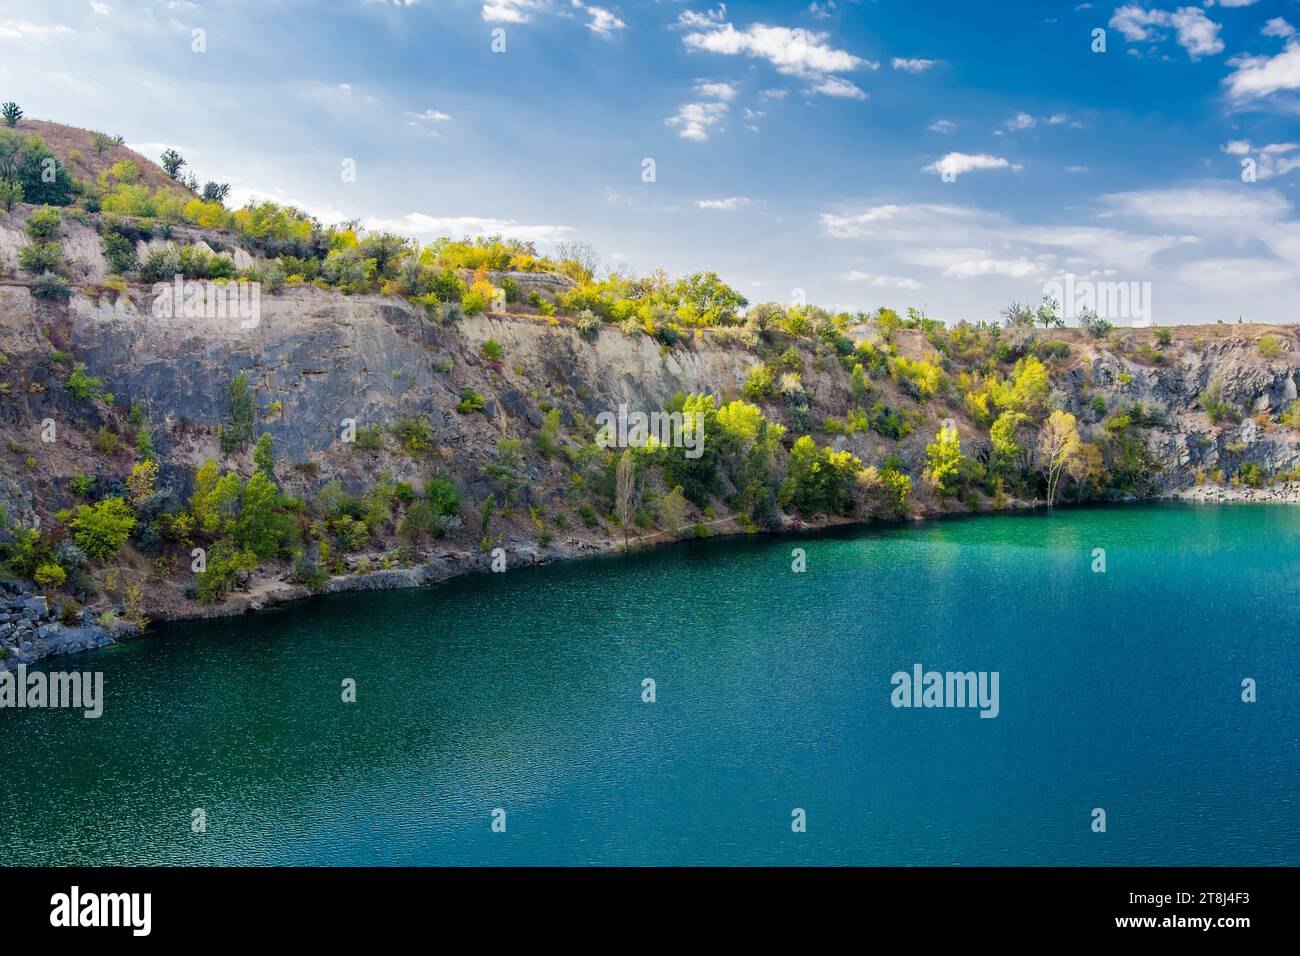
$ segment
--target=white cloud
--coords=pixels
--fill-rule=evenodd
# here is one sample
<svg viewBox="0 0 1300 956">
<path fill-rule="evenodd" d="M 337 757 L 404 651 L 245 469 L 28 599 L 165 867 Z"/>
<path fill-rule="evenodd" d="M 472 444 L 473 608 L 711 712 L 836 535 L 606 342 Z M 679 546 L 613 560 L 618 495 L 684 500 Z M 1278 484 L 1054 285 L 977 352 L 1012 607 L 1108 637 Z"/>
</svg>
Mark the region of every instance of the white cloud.
<svg viewBox="0 0 1300 956">
<path fill-rule="evenodd" d="M 1296 28 L 1282 17 L 1276 17 L 1267 21 L 1265 25 L 1261 30 L 1261 35 L 1268 37 L 1288 38 L 1296 35 Z"/>
<path fill-rule="evenodd" d="M 957 152 L 950 152 L 938 160 L 922 168 L 922 172 L 932 172 L 957 176 L 973 171 L 1007 169 L 1018 171 L 1020 167 L 1013 165 L 1004 158 L 986 154 L 968 154 Z"/>
<path fill-rule="evenodd" d="M 850 53 L 827 45 L 828 34 L 812 32 L 798 28 L 772 27 L 759 24 L 741 32 L 729 23 L 723 23 L 708 31 L 686 34 L 683 38 L 684 46 L 693 51 L 705 51 L 728 55 L 742 54 L 767 60 L 782 73 L 801 77 L 816 74 L 841 72 L 866 68 L 875 69 L 878 65 Z"/>
<path fill-rule="evenodd" d="M 788 90 L 781 88 L 765 89 L 760 91 L 760 98 L 764 100 L 783 100 L 788 94 Z"/>
<path fill-rule="evenodd" d="M 410 213 L 399 220 L 369 218 L 361 224 L 368 230 L 381 230 L 398 232 L 419 237 L 496 235 L 528 241 L 554 242 L 566 238 L 572 231 L 572 227 L 559 225 L 528 225 L 509 220 L 486 217 L 440 217 L 419 213 Z"/>
<path fill-rule="evenodd" d="M 939 119 L 928 126 L 929 131 L 945 134 L 952 132 L 956 128 L 956 124 L 946 119 Z"/>
<path fill-rule="evenodd" d="M 695 141 L 704 141 L 708 139 L 709 130 L 723 118 L 728 110 L 725 103 L 693 103 L 683 104 L 675 115 L 664 120 L 668 126 L 680 127 L 679 137 Z"/>
<path fill-rule="evenodd" d="M 1266 97 L 1280 91 L 1300 89 L 1300 42 L 1289 40 L 1284 50 L 1275 56 L 1242 56 L 1229 62 L 1236 68 L 1223 82 L 1229 95 L 1234 99 L 1241 100 Z"/>
<path fill-rule="evenodd" d="M 1223 151 L 1229 155 L 1253 158 L 1255 168 L 1254 172 L 1258 180 L 1268 179 L 1283 175 L 1300 168 L 1300 154 L 1292 156 L 1286 155 L 1300 150 L 1300 145 L 1293 143 L 1273 143 L 1255 149 L 1248 141 L 1231 141 L 1222 147 Z"/>
<path fill-rule="evenodd" d="M 410 128 L 424 134 L 436 137 L 441 136 L 435 127 L 439 124 L 450 121 L 451 117 L 446 113 L 433 109 L 427 109 L 420 112 L 406 112 L 402 114 L 408 118 L 406 125 Z"/>
<path fill-rule="evenodd" d="M 1021 111 L 1003 124 L 1006 129 L 1013 131 L 1017 131 L 1025 129 L 1032 128 L 1036 125 L 1036 120 L 1030 115 Z"/>
<path fill-rule="evenodd" d="M 542 12 L 549 9 L 549 3 L 545 0 L 491 0 L 482 5 L 481 12 L 482 20 L 490 22 L 519 23 L 529 22 L 533 13 Z"/>
<path fill-rule="evenodd" d="M 742 31 L 724 20 L 725 7 L 721 7 L 717 14 L 706 15 L 683 13 L 677 23 L 692 30 L 682 36 L 683 45 L 689 52 L 710 52 L 723 55 L 742 55 L 767 61 L 780 73 L 809 81 L 811 91 L 835 97 L 864 99 L 867 95 L 854 84 L 833 74 L 865 69 L 876 70 L 880 64 L 829 45 L 829 34 L 794 28 L 756 24 Z"/>
<path fill-rule="evenodd" d="M 5 19 L 0 21 L 0 39 L 30 40 L 68 34 L 73 32 L 70 28 L 61 24 L 40 24 L 25 20 Z"/>
<path fill-rule="evenodd" d="M 820 221 L 825 232 L 833 238 L 844 239 L 878 238 L 908 241 L 915 235 L 924 234 L 936 224 L 965 219 L 979 213 L 959 207 L 937 204 L 917 204 L 909 205 L 887 204 L 868 208 L 860 213 L 825 213 L 820 216 Z"/>
<path fill-rule="evenodd" d="M 886 275 L 867 273 L 856 270 L 852 270 L 843 274 L 842 278 L 847 281 L 864 283 L 871 286 L 881 288 L 894 288 L 914 291 L 923 288 L 922 283 L 909 277 Z"/>
<path fill-rule="evenodd" d="M 90 0 L 90 6 L 94 14 L 101 16 L 108 17 L 113 16 L 114 11 L 109 5 L 98 0 Z"/>
<path fill-rule="evenodd" d="M 626 29 L 626 23 L 607 9 L 595 6 L 586 6 L 579 0 L 572 0 L 573 6 L 584 11 L 591 17 L 591 21 L 586 25 L 588 29 L 605 39 L 611 39 L 614 31 Z"/>
<path fill-rule="evenodd" d="M 736 88 L 731 84 L 723 82 L 703 82 L 696 85 L 697 92 L 702 96 L 723 101 L 731 101 L 736 95 Z"/>
<path fill-rule="evenodd" d="M 1214 292 L 1238 292 L 1244 289 L 1278 284 L 1295 279 L 1295 271 L 1284 263 L 1273 259 L 1242 257 L 1218 257 L 1204 259 L 1187 263 L 1179 268 L 1176 275 L 1178 281 L 1188 286 Z"/>
<path fill-rule="evenodd" d="M 1131 42 L 1155 41 L 1162 37 L 1154 28 L 1161 27 L 1171 27 L 1176 31 L 1177 41 L 1193 59 L 1222 52 L 1224 44 L 1218 35 L 1222 25 L 1208 19 L 1200 7 L 1182 7 L 1172 12 L 1157 9 L 1147 10 L 1137 5 L 1128 5 L 1116 9 L 1108 25 L 1117 29 Z"/>
<path fill-rule="evenodd" d="M 987 258 L 959 261 L 944 269 L 944 275 L 952 278 L 965 279 L 987 276 L 1001 276 L 1019 279 L 1042 274 L 1043 270 L 1041 266 L 1023 258 L 1008 260 Z"/>
<path fill-rule="evenodd" d="M 733 86 L 726 83 L 703 82 L 696 85 L 696 92 L 713 102 L 696 102 L 683 104 L 675 115 L 664 120 L 667 125 L 679 128 L 679 137 L 700 142 L 708 139 L 710 129 L 723 119 L 727 114 L 729 101 L 734 98 L 736 92 Z"/>
<path fill-rule="evenodd" d="M 942 204 L 891 204 L 821 214 L 822 233 L 832 239 L 854 243 L 854 251 L 876 267 L 856 280 L 869 285 L 873 276 L 911 276 L 926 285 L 928 296 L 964 314 L 975 301 L 995 309 L 997 299 L 1035 297 L 1043 280 L 1066 273 L 1113 276 L 1156 283 L 1161 301 L 1184 321 L 1212 319 L 1242 309 L 1278 322 L 1287 318 L 1287 304 L 1300 296 L 1300 227 L 1289 201 L 1275 189 L 1210 182 L 1187 184 L 1174 188 L 1103 195 L 1090 213 L 1074 208 L 1066 225 L 1026 223 L 998 210 Z M 1300 152 L 1300 147 L 1273 150 L 1274 157 L 1290 157 Z M 958 292 L 954 286 L 976 279 L 978 284 Z"/>
<path fill-rule="evenodd" d="M 1185 48 L 1193 60 L 1205 55 L 1214 55 L 1223 51 L 1224 43 L 1217 35 L 1223 26 L 1208 19 L 1202 9 L 1195 7 L 1185 7 L 1175 11 L 1171 19 L 1176 30 L 1179 44 Z"/>
<path fill-rule="evenodd" d="M 427 109 L 421 112 L 406 112 L 404 115 L 415 121 L 426 122 L 444 122 L 449 121 L 451 117 L 447 114 L 437 110 L 431 109 Z"/>
<path fill-rule="evenodd" d="M 1118 29 L 1128 41 L 1135 42 L 1154 39 L 1155 35 L 1152 26 L 1167 26 L 1169 22 L 1169 15 L 1166 11 L 1154 10 L 1148 11 L 1138 6 L 1130 5 L 1116 9 L 1109 23 L 1111 27 Z"/>
<path fill-rule="evenodd" d="M 1290 210 L 1290 202 L 1272 190 L 1244 190 L 1213 185 L 1206 185 L 1108 194 L 1102 198 L 1112 211 L 1158 221 L 1204 226 L 1208 220 L 1222 223 L 1267 222 L 1278 220 Z"/>
<path fill-rule="evenodd" d="M 712 210 L 728 212 L 734 211 L 739 208 L 748 205 L 753 201 L 749 198 L 736 196 L 724 199 L 712 200 L 697 200 L 694 205 L 703 210 Z"/>
<path fill-rule="evenodd" d="M 891 65 L 894 69 L 910 73 L 922 73 L 936 66 L 940 62 L 936 60 L 915 58 L 902 58 L 896 57 L 892 59 Z"/>
<path fill-rule="evenodd" d="M 814 92 L 833 97 L 863 100 L 867 98 L 867 94 L 852 82 L 836 76 L 825 76 L 815 82 L 811 89 Z"/>
</svg>

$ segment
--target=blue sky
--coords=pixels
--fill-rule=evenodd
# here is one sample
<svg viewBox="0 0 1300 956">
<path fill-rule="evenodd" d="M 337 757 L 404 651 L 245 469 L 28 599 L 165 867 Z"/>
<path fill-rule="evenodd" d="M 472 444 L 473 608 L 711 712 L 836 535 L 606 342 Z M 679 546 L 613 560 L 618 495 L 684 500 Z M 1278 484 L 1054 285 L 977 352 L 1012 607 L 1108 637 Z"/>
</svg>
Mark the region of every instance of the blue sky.
<svg viewBox="0 0 1300 956">
<path fill-rule="evenodd" d="M 1205 5 L 897 0 L 709 4 L 551 0 L 0 0 L 0 98 L 17 100 L 29 115 L 119 133 L 150 157 L 174 145 L 201 176 L 232 182 L 235 202 L 261 196 L 296 203 L 326 221 L 351 218 L 425 239 L 444 233 L 502 232 L 540 242 L 578 238 L 594 245 L 610 268 L 718 271 L 753 301 L 792 299 L 853 308 L 916 305 L 945 320 L 992 318 L 1011 299 L 1038 301 L 1045 282 L 1071 274 L 1100 281 L 1150 282 L 1156 323 L 1300 319 L 1300 1 L 1220 0 Z M 345 159 L 356 161 L 356 182 L 342 181 Z M 654 160 L 654 182 L 643 181 L 644 160 Z M 1093 52 L 1096 29 L 1104 30 L 1105 52 Z"/>
</svg>

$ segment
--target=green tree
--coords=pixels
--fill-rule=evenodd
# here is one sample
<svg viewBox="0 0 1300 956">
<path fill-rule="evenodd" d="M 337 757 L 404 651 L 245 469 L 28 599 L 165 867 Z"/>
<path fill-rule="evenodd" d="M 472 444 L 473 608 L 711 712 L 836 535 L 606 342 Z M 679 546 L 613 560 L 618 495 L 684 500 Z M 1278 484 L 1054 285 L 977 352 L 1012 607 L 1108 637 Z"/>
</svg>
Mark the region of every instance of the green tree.
<svg viewBox="0 0 1300 956">
<path fill-rule="evenodd" d="M 729 323 L 735 320 L 738 311 L 748 305 L 748 300 L 721 280 L 717 273 L 711 272 L 697 272 L 677 282 L 676 292 L 682 304 L 678 311 L 678 316 L 684 324 L 709 326 Z"/>
<path fill-rule="evenodd" d="M 241 451 L 251 442 L 257 414 L 257 402 L 245 375 L 240 372 L 231 383 L 228 391 L 231 409 L 229 421 L 223 424 L 221 432 L 221 443 L 222 451 L 228 454 Z"/>
<path fill-rule="evenodd" d="M 677 535 L 685 524 L 686 501 L 681 487 L 676 487 L 663 496 L 660 506 L 660 524 L 664 531 L 671 535 Z"/>
<path fill-rule="evenodd" d="M 912 480 L 909 476 L 896 467 L 887 465 L 880 472 L 886 513 L 892 517 L 901 518 L 907 516 L 909 509 L 908 502 L 912 486 Z"/>
<path fill-rule="evenodd" d="M 443 476 L 435 476 L 426 483 L 423 490 L 424 497 L 429 504 L 435 517 L 452 517 L 458 515 L 461 505 L 461 497 L 455 485 L 447 478 Z"/>
<path fill-rule="evenodd" d="M 130 508 L 121 497 L 111 497 L 92 505 L 80 505 L 71 524 L 75 542 L 89 557 L 99 560 L 110 558 L 118 553 L 130 534 L 136 522 Z"/>
<path fill-rule="evenodd" d="M 253 454 L 253 462 L 256 469 L 270 479 L 274 479 L 274 456 L 273 441 L 269 433 L 263 433 L 259 438 L 255 446 Z"/>
<path fill-rule="evenodd" d="M 220 476 L 219 468 L 215 460 L 208 459 L 196 472 L 189 507 L 196 526 L 208 531 L 211 523 L 210 517 L 209 499 Z"/>
<path fill-rule="evenodd" d="M 0 117 L 2 117 L 7 127 L 11 128 L 15 127 L 17 123 L 24 115 L 22 109 L 15 103 L 11 101 L 6 101 L 0 108 Z"/>
<path fill-rule="evenodd" d="M 223 541 L 214 546 L 209 553 L 204 571 L 198 574 L 196 581 L 196 598 L 201 603 L 215 603 L 221 600 L 250 575 L 257 565 L 257 556 L 250 551 L 238 551 L 227 542 Z"/>
<path fill-rule="evenodd" d="M 259 471 L 253 474 L 244 485 L 237 515 L 233 525 L 233 537 L 243 550 L 250 551 L 262 559 L 276 558 L 288 530 L 286 517 L 278 511 L 279 492 L 266 473 Z"/>
<path fill-rule="evenodd" d="M 22 185 L 24 201 L 35 204 L 44 204 L 62 206 L 67 205 L 72 201 L 73 185 L 67 170 L 39 136 L 31 136 L 26 141 L 15 167 L 15 178 Z"/>
<path fill-rule="evenodd" d="M 185 166 L 186 162 L 176 150 L 169 148 L 161 155 L 160 160 L 162 167 L 169 177 L 175 180 L 180 180 L 180 169 Z"/>
<path fill-rule="evenodd" d="M 862 462 L 847 451 L 835 452 L 828 447 L 819 449 L 811 437 L 805 435 L 796 441 L 790 453 L 788 465 L 789 477 L 793 483 L 792 503 L 802 514 L 813 516 L 823 513 L 845 514 L 849 511 L 853 502 L 853 492 L 857 475 L 862 469 Z"/>
<path fill-rule="evenodd" d="M 201 197 L 205 202 L 209 202 L 223 204 L 229 193 L 231 188 L 229 183 L 223 183 L 219 184 L 213 181 L 208 181 L 203 186 L 201 193 Z"/>
<path fill-rule="evenodd" d="M 960 449 L 960 439 L 956 427 L 942 427 L 938 433 L 935 442 L 927 445 L 928 468 L 927 473 L 931 481 L 941 494 L 948 495 L 955 493 L 960 477 L 962 465 L 966 460 Z"/>
<path fill-rule="evenodd" d="M 999 416 L 990 429 L 990 437 L 992 449 L 992 463 L 996 471 L 1005 471 L 1013 468 L 1023 470 L 1026 466 L 1024 459 L 1025 447 L 1021 438 L 1021 432 L 1028 420 L 1028 416 L 1019 412 L 1005 412 Z"/>
<path fill-rule="evenodd" d="M 23 190 L 21 184 L 16 182 L 0 180 L 0 204 L 3 204 L 5 212 L 11 212 L 15 204 L 22 203 L 23 195 Z"/>
</svg>

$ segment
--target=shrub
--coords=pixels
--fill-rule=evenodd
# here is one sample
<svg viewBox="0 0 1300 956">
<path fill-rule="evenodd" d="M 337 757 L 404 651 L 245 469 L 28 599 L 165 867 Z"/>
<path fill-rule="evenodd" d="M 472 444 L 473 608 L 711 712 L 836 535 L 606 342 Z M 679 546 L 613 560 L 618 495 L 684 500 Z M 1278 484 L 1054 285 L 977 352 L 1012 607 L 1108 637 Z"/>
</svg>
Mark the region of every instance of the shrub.
<svg viewBox="0 0 1300 956">
<path fill-rule="evenodd" d="M 316 559 L 305 549 L 301 549 L 295 552 L 290 578 L 295 583 L 314 588 L 320 587 L 328 581 L 329 576 Z"/>
<path fill-rule="evenodd" d="M 1265 482 L 1265 476 L 1263 471 L 1257 463 L 1251 462 L 1245 462 L 1239 467 L 1238 476 L 1241 482 L 1253 488 L 1260 488 Z"/>
<path fill-rule="evenodd" d="M 772 395 L 775 389 L 776 380 L 773 370 L 764 363 L 758 363 L 750 367 L 742 391 L 743 396 L 753 402 Z M 798 363 L 793 368 L 799 368 Z"/>
<path fill-rule="evenodd" d="M 18 256 L 18 266 L 25 272 L 36 275 L 48 272 L 57 272 L 63 267 L 63 255 L 61 245 L 57 242 L 38 242 L 21 247 Z"/>
<path fill-rule="evenodd" d="M 499 342 L 492 338 L 488 338 L 481 346 L 481 354 L 486 358 L 492 361 L 500 361 L 503 357 L 503 349 Z"/>
<path fill-rule="evenodd" d="M 72 289 L 68 282 L 58 275 L 52 272 L 45 272 L 33 279 L 30 288 L 31 295 L 39 299 L 50 301 L 66 301 L 71 298 Z"/>
<path fill-rule="evenodd" d="M 232 380 L 228 390 L 231 408 L 229 420 L 223 423 L 220 430 L 220 443 L 223 453 L 230 454 L 242 451 L 251 442 L 257 415 L 257 402 L 245 375 L 241 373 Z"/>
<path fill-rule="evenodd" d="M 377 427 L 362 427 L 355 430 L 354 443 L 358 449 L 369 452 L 378 452 L 383 450 L 384 446 L 383 431 Z"/>
<path fill-rule="evenodd" d="M 205 570 L 198 574 L 196 582 L 196 598 L 201 603 L 215 603 L 223 599 L 233 589 L 243 584 L 257 566 L 257 556 L 250 551 L 238 551 L 224 541 L 218 543 L 208 554 Z"/>
<path fill-rule="evenodd" d="M 583 309 L 575 320 L 575 326 L 580 336 L 585 339 L 591 341 L 596 339 L 603 324 L 602 320 L 593 312 L 589 309 Z"/>
<path fill-rule="evenodd" d="M 482 395 L 471 388 L 467 387 L 461 391 L 460 400 L 456 408 L 457 412 L 464 415 L 482 411 L 485 406 L 485 401 Z"/>
<path fill-rule="evenodd" d="M 884 495 L 884 508 L 887 514 L 894 517 L 904 517 L 908 512 L 908 499 L 911 493 L 912 481 L 910 477 L 897 468 L 887 465 L 880 473 Z"/>
<path fill-rule="evenodd" d="M 65 383 L 67 389 L 76 399 L 84 401 L 96 398 L 102 385 L 102 380 L 97 377 L 91 377 L 86 374 L 86 367 L 84 363 L 77 363 Z"/>
<path fill-rule="evenodd" d="M 1221 385 L 1217 382 L 1213 382 L 1198 398 L 1198 402 L 1214 424 L 1218 424 L 1226 420 L 1239 421 L 1241 417 L 1231 403 L 1222 397 Z"/>
<path fill-rule="evenodd" d="M 112 497 L 90 506 L 83 505 L 78 508 L 76 516 L 71 523 L 76 544 L 92 559 L 103 560 L 117 554 L 129 536 L 136 522 L 128 506 L 121 497 Z"/>
<path fill-rule="evenodd" d="M 1115 325 L 1099 316 L 1094 308 L 1086 308 L 1079 317 L 1079 325 L 1088 330 L 1088 334 L 1094 338 L 1104 338 L 1114 331 Z"/>
<path fill-rule="evenodd" d="M 453 517 L 458 514 L 461 506 L 461 496 L 454 483 L 449 479 L 443 476 L 435 476 L 426 483 L 423 490 L 424 497 L 431 509 L 435 518 Z"/>
<path fill-rule="evenodd" d="M 132 271 L 138 264 L 135 243 L 129 238 L 118 231 L 110 230 L 103 235 L 102 242 L 105 258 L 112 273 L 119 275 Z"/>
<path fill-rule="evenodd" d="M 29 217 L 25 227 L 28 237 L 37 242 L 55 239 L 59 236 L 62 230 L 62 218 L 58 210 L 52 207 L 46 206 L 33 212 Z"/>
<path fill-rule="evenodd" d="M 61 587 L 66 579 L 66 572 L 59 564 L 51 562 L 38 565 L 33 576 L 35 583 L 44 587 L 57 588 Z"/>
<path fill-rule="evenodd" d="M 422 457 L 427 456 L 434 446 L 434 436 L 431 426 L 422 420 L 411 418 L 403 418 L 394 424 L 392 429 L 404 452 L 412 457 Z"/>
<path fill-rule="evenodd" d="M 1275 337 L 1271 335 L 1265 335 L 1259 339 L 1257 346 L 1259 354 L 1263 357 L 1268 358 L 1277 358 L 1282 352 L 1281 342 Z"/>
</svg>

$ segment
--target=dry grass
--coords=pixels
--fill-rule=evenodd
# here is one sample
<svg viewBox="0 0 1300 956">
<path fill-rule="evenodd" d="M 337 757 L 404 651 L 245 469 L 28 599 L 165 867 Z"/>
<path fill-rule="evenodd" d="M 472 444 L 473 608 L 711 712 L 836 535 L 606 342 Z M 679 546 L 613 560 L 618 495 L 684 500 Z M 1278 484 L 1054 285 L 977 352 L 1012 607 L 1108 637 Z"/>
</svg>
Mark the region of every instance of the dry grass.
<svg viewBox="0 0 1300 956">
<path fill-rule="evenodd" d="M 122 145 L 110 145 L 101 156 L 94 148 L 93 131 L 45 121 L 24 118 L 17 123 L 17 131 L 40 136 L 53 152 L 68 165 L 73 178 L 94 179 L 100 171 L 110 168 L 115 162 L 125 159 L 132 161 L 140 168 L 143 182 L 153 188 L 177 186 L 157 163 Z"/>
</svg>

